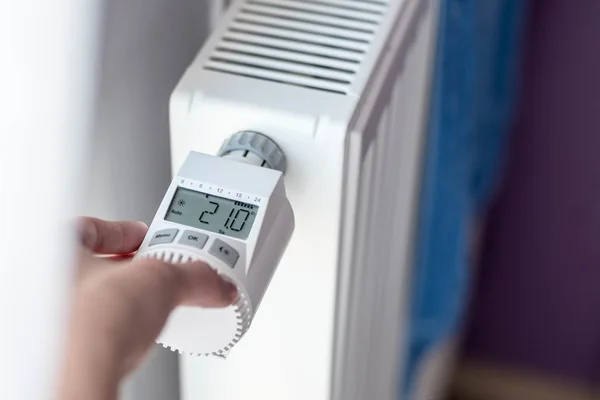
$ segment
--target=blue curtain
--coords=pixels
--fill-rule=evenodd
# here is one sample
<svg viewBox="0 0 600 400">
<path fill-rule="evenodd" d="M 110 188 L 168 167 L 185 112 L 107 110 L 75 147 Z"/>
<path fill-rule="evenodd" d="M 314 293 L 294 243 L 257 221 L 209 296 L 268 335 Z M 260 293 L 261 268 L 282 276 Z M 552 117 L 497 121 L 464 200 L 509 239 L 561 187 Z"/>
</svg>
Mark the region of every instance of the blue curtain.
<svg viewBox="0 0 600 400">
<path fill-rule="evenodd" d="M 501 170 L 505 144 L 517 93 L 520 46 L 528 4 L 527 0 L 441 0 L 437 50 L 420 207 L 412 289 L 410 334 L 407 345 L 409 354 L 408 369 L 400 380 L 402 385 L 401 400 L 409 399 L 416 371 L 423 356 L 437 343 L 454 332 L 464 313 L 469 281 L 467 272 L 469 228 L 472 221 L 482 212 L 489 201 Z"/>
</svg>

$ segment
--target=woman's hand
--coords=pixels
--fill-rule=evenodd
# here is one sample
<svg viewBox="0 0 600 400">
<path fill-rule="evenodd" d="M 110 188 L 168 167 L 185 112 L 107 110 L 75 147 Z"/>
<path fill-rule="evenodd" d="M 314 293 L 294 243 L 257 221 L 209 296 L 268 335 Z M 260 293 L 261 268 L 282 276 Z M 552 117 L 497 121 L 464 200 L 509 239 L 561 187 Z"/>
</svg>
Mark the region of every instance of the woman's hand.
<svg viewBox="0 0 600 400">
<path fill-rule="evenodd" d="M 140 245 L 147 231 L 146 225 L 138 222 L 109 222 L 93 218 L 83 218 L 80 222 L 81 247 L 79 257 L 79 267 L 75 290 L 67 347 L 66 362 L 60 388 L 60 400 L 113 400 L 117 398 L 118 388 L 122 379 L 140 364 L 164 326 L 172 310 L 179 305 L 187 305 L 207 307 L 226 307 L 233 303 L 237 297 L 235 286 L 225 282 L 207 265 L 201 262 L 173 265 L 157 260 L 145 260 L 131 261 L 131 255 Z"/>
</svg>

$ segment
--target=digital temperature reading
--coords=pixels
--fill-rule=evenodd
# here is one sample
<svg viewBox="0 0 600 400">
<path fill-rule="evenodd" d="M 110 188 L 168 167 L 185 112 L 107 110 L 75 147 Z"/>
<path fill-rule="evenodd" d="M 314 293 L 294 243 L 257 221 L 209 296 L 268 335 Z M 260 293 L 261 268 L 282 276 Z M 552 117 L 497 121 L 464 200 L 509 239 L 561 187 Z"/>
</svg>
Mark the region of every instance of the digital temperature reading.
<svg viewBox="0 0 600 400">
<path fill-rule="evenodd" d="M 258 206 L 179 187 L 176 192 L 165 216 L 165 220 L 200 229 L 244 240 L 248 237 L 252 227 L 258 211 Z"/>
</svg>

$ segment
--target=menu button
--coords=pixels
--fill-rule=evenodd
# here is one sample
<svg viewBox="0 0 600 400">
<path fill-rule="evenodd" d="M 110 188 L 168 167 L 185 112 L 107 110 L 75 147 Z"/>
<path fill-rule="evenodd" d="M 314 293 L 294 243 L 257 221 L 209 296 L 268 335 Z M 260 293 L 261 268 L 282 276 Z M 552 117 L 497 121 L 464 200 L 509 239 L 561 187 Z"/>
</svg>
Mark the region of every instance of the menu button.
<svg viewBox="0 0 600 400">
<path fill-rule="evenodd" d="M 172 229 L 166 229 L 158 231 L 154 235 L 149 244 L 149 246 L 160 244 L 165 244 L 173 242 L 179 230 L 174 228 Z"/>
</svg>

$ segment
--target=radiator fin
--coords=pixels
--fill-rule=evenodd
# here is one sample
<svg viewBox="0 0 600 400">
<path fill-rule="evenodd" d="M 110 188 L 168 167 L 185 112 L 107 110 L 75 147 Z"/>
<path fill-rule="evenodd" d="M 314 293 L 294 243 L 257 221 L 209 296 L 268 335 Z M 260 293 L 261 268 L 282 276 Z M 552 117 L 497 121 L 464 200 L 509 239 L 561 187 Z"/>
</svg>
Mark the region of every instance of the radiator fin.
<svg viewBox="0 0 600 400">
<path fill-rule="evenodd" d="M 406 36 L 405 48 L 377 92 L 377 101 L 356 130 L 362 134 L 349 141 L 349 161 L 346 197 L 357 198 L 357 202 L 347 202 L 344 226 L 351 227 L 352 233 L 344 236 L 341 249 L 340 290 L 336 332 L 336 360 L 334 371 L 333 399 L 353 400 L 370 398 L 381 399 L 399 398 L 397 380 L 403 374 L 406 334 L 405 324 L 409 314 L 414 241 L 421 177 L 422 150 L 426 141 L 425 132 L 428 99 L 427 95 L 431 71 L 424 67 L 434 43 L 433 29 L 421 33 L 417 42 L 413 42 Z"/>
<path fill-rule="evenodd" d="M 389 398 L 388 378 L 380 371 L 361 371 L 361 365 L 394 365 L 398 348 L 387 348 L 380 345 L 398 340 L 398 327 L 390 327 L 390 322 L 397 321 L 399 291 L 406 276 L 406 264 L 410 258 L 410 251 L 411 219 L 408 213 L 414 200 L 407 196 L 414 195 L 414 191 L 406 191 L 410 186 L 406 171 L 409 167 L 403 163 L 402 157 L 407 140 L 403 120 L 407 117 L 400 106 L 402 93 L 406 89 L 404 80 L 400 79 L 394 84 L 389 105 L 378 115 L 375 138 L 369 142 L 361 168 L 359 192 L 360 196 L 355 231 L 353 260 L 352 295 L 349 318 L 355 322 L 348 338 L 348 343 L 361 344 L 348 347 L 346 355 L 346 368 L 354 370 L 348 374 L 353 377 L 352 387 L 345 389 L 354 394 L 352 398 Z M 389 301 L 396 298 L 395 303 Z"/>
<path fill-rule="evenodd" d="M 301 87 L 343 95 L 347 94 L 372 40 L 385 16 L 388 5 L 388 1 L 368 0 L 243 0 L 203 67 L 208 70 Z"/>
</svg>

